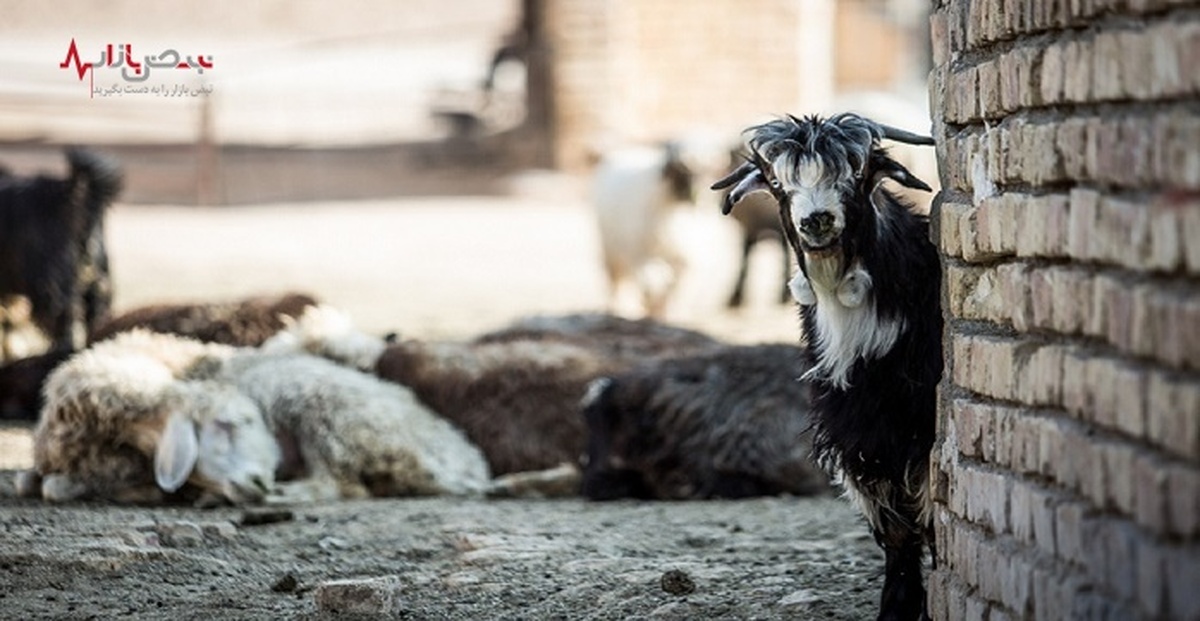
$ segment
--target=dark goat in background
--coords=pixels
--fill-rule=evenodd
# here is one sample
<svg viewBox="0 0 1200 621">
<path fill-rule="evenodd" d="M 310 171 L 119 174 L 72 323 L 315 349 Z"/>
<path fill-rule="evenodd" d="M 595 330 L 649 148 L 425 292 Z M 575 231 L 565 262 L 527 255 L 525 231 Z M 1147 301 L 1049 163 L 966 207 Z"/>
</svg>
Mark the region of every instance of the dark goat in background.
<svg viewBox="0 0 1200 621">
<path fill-rule="evenodd" d="M 880 184 L 886 178 L 911 188 L 931 190 L 886 153 L 879 143 L 883 138 L 931 146 L 932 139 L 888 127 L 851 113 L 830 117 L 784 118 L 748 129 L 751 159 L 712 188 L 732 187 L 723 203 L 726 214 L 744 195 L 765 189 L 778 203 L 784 233 L 799 259 L 800 271 L 791 283 L 798 302 L 813 367 L 805 374 L 813 389 L 814 451 L 819 462 L 830 469 L 862 511 L 887 559 L 879 619 L 916 619 L 927 615 L 921 566 L 926 545 L 932 548 L 932 505 L 929 493 L 929 458 L 935 435 L 936 387 L 942 372 L 940 288 L 941 275 L 938 251 L 929 239 L 928 218 L 917 214 Z"/>
<path fill-rule="evenodd" d="M 66 151 L 69 170 L 67 177 L 0 175 L 0 301 L 9 296 L 25 296 L 30 301 L 32 322 L 47 335 L 52 350 L 71 350 L 82 342 L 80 338 L 110 310 L 112 292 L 103 223 L 106 209 L 119 193 L 122 185 L 122 175 L 115 161 L 84 149 L 73 148 Z"/>
<path fill-rule="evenodd" d="M 736 498 L 787 493 L 807 495 L 829 490 L 828 479 L 811 459 L 811 426 L 806 385 L 779 369 L 804 369 L 802 349 L 789 345 L 728 346 L 684 356 L 647 361 L 628 371 L 594 381 L 582 406 L 589 433 L 581 493 L 594 501 L 628 497 L 644 499 L 678 499 Z"/>
</svg>

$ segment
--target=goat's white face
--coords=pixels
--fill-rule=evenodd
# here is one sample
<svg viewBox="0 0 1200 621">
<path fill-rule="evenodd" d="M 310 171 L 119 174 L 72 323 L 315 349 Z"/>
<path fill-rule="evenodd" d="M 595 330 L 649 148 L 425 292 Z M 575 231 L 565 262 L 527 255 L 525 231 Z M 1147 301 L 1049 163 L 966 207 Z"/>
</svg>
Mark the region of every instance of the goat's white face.
<svg viewBox="0 0 1200 621">
<path fill-rule="evenodd" d="M 789 157 L 780 157 L 773 165 L 780 193 L 788 203 L 786 211 L 790 217 L 789 224 L 795 229 L 805 253 L 817 253 L 831 249 L 839 243 L 847 221 L 843 197 L 842 184 L 836 171 L 827 170 L 819 158 L 807 158 L 797 162 Z"/>
</svg>

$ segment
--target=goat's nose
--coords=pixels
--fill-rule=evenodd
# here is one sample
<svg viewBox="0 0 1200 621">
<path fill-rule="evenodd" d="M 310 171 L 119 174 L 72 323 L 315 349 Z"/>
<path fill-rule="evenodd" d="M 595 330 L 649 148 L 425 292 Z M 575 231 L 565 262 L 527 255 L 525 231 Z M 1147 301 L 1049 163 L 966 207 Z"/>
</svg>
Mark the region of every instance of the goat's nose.
<svg viewBox="0 0 1200 621">
<path fill-rule="evenodd" d="M 835 220 L 834 215 L 828 211 L 817 211 L 801 219 L 799 224 L 802 232 L 812 235 L 820 235 L 830 231 L 833 227 Z"/>
</svg>

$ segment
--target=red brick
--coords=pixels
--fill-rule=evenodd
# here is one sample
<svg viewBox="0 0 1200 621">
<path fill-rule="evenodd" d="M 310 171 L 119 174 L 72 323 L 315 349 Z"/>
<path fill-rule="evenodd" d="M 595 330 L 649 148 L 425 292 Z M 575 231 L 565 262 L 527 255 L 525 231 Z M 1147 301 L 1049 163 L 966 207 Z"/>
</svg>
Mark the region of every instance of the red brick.
<svg viewBox="0 0 1200 621">
<path fill-rule="evenodd" d="M 1145 267 L 1150 269 L 1169 272 L 1182 265 L 1184 243 L 1182 238 L 1182 214 L 1184 207 L 1159 198 L 1149 206 L 1150 234 L 1150 244 L 1151 252 Z"/>
<path fill-rule="evenodd" d="M 1086 175 L 1087 126 L 1088 120 L 1083 117 L 1070 117 L 1059 124 L 1056 139 L 1056 149 L 1063 166 L 1064 176 L 1069 179 L 1084 179 Z"/>
<path fill-rule="evenodd" d="M 1135 521 L 1149 532 L 1160 536 L 1168 532 L 1169 528 L 1167 499 L 1168 493 L 1168 476 L 1163 461 L 1148 452 L 1143 452 L 1135 456 L 1130 472 L 1135 485 Z"/>
<path fill-rule="evenodd" d="M 1147 375 L 1143 368 L 1126 363 L 1117 365 L 1112 378 L 1115 414 L 1115 428 L 1134 439 L 1140 440 L 1146 437 L 1146 418 L 1145 409 L 1147 386 Z"/>
<path fill-rule="evenodd" d="M 1043 430 L 1039 440 L 1039 473 L 1050 478 L 1055 477 L 1060 461 L 1065 453 L 1066 436 L 1069 431 L 1066 421 L 1055 419 L 1047 419 L 1042 424 Z"/>
<path fill-rule="evenodd" d="M 999 87 L 999 110 L 1006 113 L 1010 113 L 1020 108 L 1022 92 L 1030 86 L 1028 82 L 1028 68 L 1023 76 L 1021 71 L 1022 55 L 1016 48 L 1000 55 L 997 61 L 997 76 Z M 1027 78 L 1022 81 L 1023 77 Z"/>
<path fill-rule="evenodd" d="M 1153 67 L 1152 50 L 1152 40 L 1147 35 L 1145 29 L 1123 31 L 1116 33 L 1118 54 L 1116 59 L 1118 64 L 1118 73 L 1120 77 L 1119 91 L 1121 98 L 1148 99 L 1152 97 L 1151 84 L 1152 71 L 1147 68 Z"/>
<path fill-rule="evenodd" d="M 1055 144 L 1057 133 L 1057 127 L 1053 124 L 1045 123 L 1043 124 L 1027 124 L 1022 130 L 1022 175 L 1027 181 L 1035 186 L 1039 186 L 1049 182 L 1058 181 L 1064 178 L 1061 162 Z"/>
<path fill-rule="evenodd" d="M 1024 611 L 1031 608 L 1034 589 L 1033 584 L 1033 570 L 1034 564 L 1024 555 L 1016 554 L 1008 557 L 1004 572 L 1000 574 L 1002 595 L 1001 601 L 1009 610 Z M 995 621 L 997 617 L 995 610 L 989 620 Z"/>
<path fill-rule="evenodd" d="M 1200 324 L 1200 290 L 1193 288 L 1183 300 L 1183 304 L 1178 310 L 1178 323 L 1175 324 L 1179 337 L 1183 342 L 1183 349 L 1184 365 L 1194 370 L 1200 370 L 1200 329 L 1196 329 Z"/>
<path fill-rule="evenodd" d="M 1151 323 L 1151 337 L 1154 343 L 1154 354 L 1156 358 L 1174 367 L 1182 368 L 1186 355 L 1186 339 L 1180 337 L 1178 326 L 1182 325 L 1184 297 L 1180 292 L 1160 289 L 1151 291 L 1145 302 L 1148 319 Z"/>
<path fill-rule="evenodd" d="M 1119 348 L 1128 349 L 1134 304 L 1132 298 L 1131 283 L 1118 275 L 1105 273 L 1096 277 L 1094 284 L 1096 296 L 1092 319 L 1095 323 L 1089 323 L 1089 333 L 1102 337 Z"/>
<path fill-rule="evenodd" d="M 1039 449 L 1040 443 L 1039 434 L 1041 430 L 1041 419 L 1030 415 L 1025 415 L 1015 412 L 1010 416 L 1013 437 L 1010 458 L 1004 465 L 1016 472 L 1028 474 L 1037 474 L 1039 465 Z"/>
<path fill-rule="evenodd" d="M 1192 542 L 1181 547 L 1168 555 L 1166 572 L 1168 606 L 1170 618 L 1177 619 L 1200 619 L 1200 588 L 1196 588 L 1200 583 L 1200 544 Z"/>
<path fill-rule="evenodd" d="M 958 452 L 967 457 L 979 458 L 982 454 L 982 447 L 983 429 L 991 424 L 991 420 L 981 404 L 963 399 L 955 399 L 952 406 L 952 422 L 955 430 L 956 446 Z"/>
<path fill-rule="evenodd" d="M 1073 40 L 1066 44 L 1064 59 L 1064 101 L 1074 103 L 1089 103 L 1092 98 L 1093 55 L 1091 42 L 1084 40 Z"/>
<path fill-rule="evenodd" d="M 1200 200 L 1193 200 L 1180 207 L 1179 216 L 1182 223 L 1182 235 L 1184 240 L 1193 240 L 1200 239 Z M 1183 250 L 1187 270 L 1193 274 L 1200 274 L 1200 243 L 1193 242 L 1184 244 Z"/>
<path fill-rule="evenodd" d="M 1186 94 L 1189 85 L 1186 76 L 1189 72 L 1183 70 L 1181 63 L 1181 55 L 1182 27 L 1168 21 L 1147 26 L 1146 37 L 1150 43 L 1150 61 L 1145 72 L 1148 79 L 1147 96 L 1166 97 Z"/>
<path fill-rule="evenodd" d="M 1200 119 L 1182 111 L 1158 117 L 1156 129 L 1155 174 L 1158 181 L 1170 184 L 1180 190 L 1200 190 L 1200 151 L 1194 147 L 1200 143 Z"/>
<path fill-rule="evenodd" d="M 1005 322 L 1010 322 L 1015 329 L 1021 332 L 1025 332 L 1029 330 L 1032 319 L 1030 284 L 1030 272 L 1032 268 L 1026 263 L 1007 263 L 996 267 L 996 273 L 1000 294 L 1003 305 L 999 311 L 998 316 Z"/>
<path fill-rule="evenodd" d="M 1100 448 L 1106 481 L 1106 498 L 1108 505 L 1126 516 L 1133 516 L 1135 512 L 1135 481 L 1134 462 L 1137 451 L 1131 444 L 1114 442 L 1106 444 Z"/>
<path fill-rule="evenodd" d="M 964 619 L 987 619 L 990 611 L 990 604 L 985 600 L 975 595 L 967 594 L 966 599 L 965 613 Z"/>
<path fill-rule="evenodd" d="M 1049 556 L 1054 556 L 1058 549 L 1056 541 L 1057 508 L 1059 503 L 1059 497 L 1052 492 L 1043 488 L 1031 490 L 1031 500 L 1033 535 L 1036 546 L 1040 551 Z"/>
<path fill-rule="evenodd" d="M 1053 105 L 1063 101 L 1063 92 L 1065 76 L 1065 53 L 1066 43 L 1051 43 L 1046 47 L 1042 56 L 1040 81 L 1039 82 L 1041 102 L 1046 105 Z"/>
<path fill-rule="evenodd" d="M 1112 520 L 1107 522 L 1102 530 L 1106 562 L 1106 580 L 1110 589 L 1122 600 L 1128 602 L 1136 599 L 1137 589 L 1135 554 L 1140 538 L 1135 527 L 1127 522 Z"/>
<path fill-rule="evenodd" d="M 1067 334 L 1082 332 L 1092 314 L 1092 304 L 1094 284 L 1092 277 L 1084 270 L 1069 269 L 1071 267 L 1050 267 L 1050 281 L 1051 293 L 1054 298 L 1054 326 L 1057 331 Z"/>
<path fill-rule="evenodd" d="M 1052 285 L 1052 276 L 1056 271 L 1052 268 L 1042 268 L 1033 270 L 1030 275 L 1030 299 L 1033 325 L 1038 328 L 1049 329 L 1053 327 L 1053 315 L 1054 301 Z"/>
<path fill-rule="evenodd" d="M 1088 412 L 1084 413 L 1086 418 L 1106 428 L 1111 429 L 1115 428 L 1116 416 L 1115 379 L 1119 362 L 1118 359 L 1093 357 L 1088 360 L 1085 366 L 1085 376 L 1086 390 L 1088 394 L 1087 404 Z"/>
<path fill-rule="evenodd" d="M 972 380 L 972 370 L 971 348 L 975 338 L 959 334 L 952 334 L 951 339 L 952 364 L 951 379 L 957 386 L 970 387 Z"/>
<path fill-rule="evenodd" d="M 1135 562 L 1137 581 L 1137 600 L 1140 611 L 1148 617 L 1159 618 L 1165 613 L 1166 579 L 1166 561 L 1167 551 L 1160 544 L 1148 542 L 1137 547 Z"/>
<path fill-rule="evenodd" d="M 1194 69 L 1200 65 L 1200 20 L 1193 20 L 1178 24 L 1179 35 L 1176 39 L 1178 47 L 1178 63 L 1181 68 L 1186 68 L 1185 73 L 1190 79 L 1188 86 L 1190 92 L 1194 94 L 1200 91 L 1200 77 Z"/>
<path fill-rule="evenodd" d="M 1178 536 L 1194 540 L 1200 533 L 1200 469 L 1194 463 L 1190 465 L 1175 464 L 1166 469 L 1168 492 L 1167 496 L 1170 515 L 1171 532 Z"/>
<path fill-rule="evenodd" d="M 1025 544 L 1030 544 L 1034 543 L 1033 518 L 1033 493 L 1029 482 L 1021 480 L 1014 480 L 1010 492 L 1010 526 L 1013 536 L 1019 541 Z"/>
<path fill-rule="evenodd" d="M 1000 88 L 1000 74 L 998 61 L 988 60 L 977 65 L 978 73 L 978 108 L 981 118 L 988 119 L 994 119 L 999 117 L 1002 111 Z"/>
<path fill-rule="evenodd" d="M 1154 311 L 1151 307 L 1151 301 L 1158 288 L 1156 284 L 1148 282 L 1141 282 L 1133 287 L 1133 291 L 1131 296 L 1133 305 L 1132 314 L 1132 321 L 1129 331 L 1129 352 L 1140 357 L 1155 358 L 1155 327 Z"/>
<path fill-rule="evenodd" d="M 1200 387 L 1193 381 L 1178 380 L 1158 372 L 1151 372 L 1148 377 L 1147 392 L 1147 434 L 1150 439 L 1174 454 L 1188 460 L 1200 461 Z"/>
<path fill-rule="evenodd" d="M 1023 145 L 1024 131 L 1027 124 L 1021 116 L 1008 118 L 1000 128 L 1000 133 L 1001 142 L 999 155 L 1002 162 L 1001 168 L 1004 174 L 1003 181 L 1009 184 L 1021 184 L 1026 183 L 1024 162 L 1026 158 L 1026 150 Z M 1001 81 L 1005 82 L 1009 78 L 1002 74 Z M 1014 102 L 1014 106 L 1018 106 L 1020 102 Z M 1007 191 L 1004 196 L 1008 196 Z"/>
<path fill-rule="evenodd" d="M 1063 367 L 1062 404 L 1067 411 L 1080 420 L 1087 420 L 1090 416 L 1092 394 L 1089 388 L 1087 377 L 1090 360 L 1087 354 L 1081 350 L 1069 350 L 1064 353 Z"/>
<path fill-rule="evenodd" d="M 1092 258 L 1091 243 L 1097 223 L 1100 194 L 1094 190 L 1079 188 L 1070 191 L 1070 215 L 1067 251 L 1071 257 L 1084 260 Z"/>
<path fill-rule="evenodd" d="M 946 13 L 944 9 L 932 13 L 929 18 L 932 59 L 933 66 L 940 66 L 948 63 L 951 57 L 950 36 Z"/>
<path fill-rule="evenodd" d="M 1094 74 L 1093 87 L 1091 95 L 1092 99 L 1099 101 L 1120 99 L 1123 95 L 1121 85 L 1121 68 L 1120 57 L 1127 51 L 1122 49 L 1116 32 L 1101 32 L 1092 40 L 1092 66 Z"/>
<path fill-rule="evenodd" d="M 1061 559 L 1076 563 L 1076 565 L 1085 565 L 1087 560 L 1084 556 L 1084 515 L 1087 506 L 1077 502 L 1063 502 L 1055 508 L 1055 531 L 1056 553 Z"/>
<path fill-rule="evenodd" d="M 959 220 L 971 209 L 970 205 L 954 202 L 945 202 L 940 205 L 938 217 L 940 221 L 938 244 L 944 255 L 951 256 L 962 256 L 962 248 Z"/>
<path fill-rule="evenodd" d="M 1066 348 L 1058 345 L 1043 345 L 1031 354 L 1022 368 L 1018 381 L 1017 396 L 1022 402 L 1033 405 L 1057 406 L 1062 403 L 1063 370 Z"/>
</svg>

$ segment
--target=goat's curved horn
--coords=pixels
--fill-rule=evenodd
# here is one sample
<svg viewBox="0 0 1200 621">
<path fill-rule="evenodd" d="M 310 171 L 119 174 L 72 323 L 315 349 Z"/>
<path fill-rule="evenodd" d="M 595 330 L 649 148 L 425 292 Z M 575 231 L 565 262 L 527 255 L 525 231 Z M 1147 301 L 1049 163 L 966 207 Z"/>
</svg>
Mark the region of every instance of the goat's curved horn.
<svg viewBox="0 0 1200 621">
<path fill-rule="evenodd" d="M 710 186 L 710 190 L 720 190 L 734 185 L 739 182 L 748 174 L 756 169 L 754 163 L 747 161 L 742 164 L 736 169 Z"/>
<path fill-rule="evenodd" d="M 931 146 L 936 144 L 932 137 L 925 136 L 879 123 L 878 125 L 882 132 L 882 137 L 891 140 L 908 144 Z"/>
</svg>

